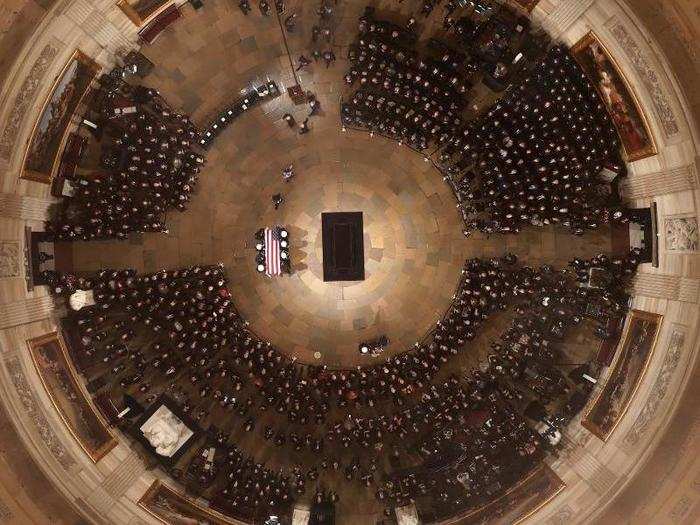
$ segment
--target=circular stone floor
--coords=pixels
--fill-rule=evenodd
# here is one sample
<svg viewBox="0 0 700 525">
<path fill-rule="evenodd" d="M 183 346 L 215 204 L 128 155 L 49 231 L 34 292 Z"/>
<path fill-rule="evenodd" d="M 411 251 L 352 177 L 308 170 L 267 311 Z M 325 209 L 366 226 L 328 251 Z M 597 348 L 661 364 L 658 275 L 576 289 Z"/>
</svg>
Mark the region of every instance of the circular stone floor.
<svg viewBox="0 0 700 525">
<path fill-rule="evenodd" d="M 371 145 L 363 134 L 339 134 L 330 130 L 311 139 L 311 144 L 288 150 L 284 155 L 275 141 L 267 141 L 251 152 L 244 179 L 250 179 L 244 190 L 234 191 L 231 198 L 244 200 L 237 221 L 254 226 L 281 224 L 290 227 L 293 275 L 276 278 L 262 278 L 255 270 L 250 257 L 228 263 L 236 303 L 253 330 L 304 361 L 312 361 L 315 350 L 323 353 L 323 363 L 348 366 L 367 362 L 368 358 L 358 355 L 357 346 L 361 340 L 386 333 L 391 341 L 389 351 L 402 351 L 421 338 L 449 306 L 462 268 L 465 245 L 458 242 L 461 233 L 454 199 L 436 171 L 419 157 L 388 141 L 373 139 Z M 364 225 L 365 280 L 354 282 L 323 282 L 321 212 L 362 211 Z M 293 182 L 283 183 L 279 174 L 279 161 L 286 157 L 295 163 L 297 174 Z M 270 194 L 282 191 L 287 201 L 276 212 L 271 205 Z M 228 221 L 218 220 L 215 229 L 223 234 Z M 227 214 L 227 206 L 221 206 L 221 214 Z"/>
<path fill-rule="evenodd" d="M 216 140 L 209 151 L 196 193 L 187 212 L 168 214 L 169 234 L 139 234 L 124 242 L 75 243 L 71 247 L 73 269 L 87 272 L 102 267 L 132 267 L 142 272 L 189 265 L 225 263 L 234 300 L 253 331 L 300 361 L 349 366 L 373 361 L 358 354 L 357 342 L 385 333 L 391 340 L 388 354 L 403 351 L 423 337 L 450 305 L 465 257 L 501 255 L 508 249 L 533 265 L 545 262 L 563 266 L 569 254 L 585 256 L 610 249 L 607 230 L 578 238 L 552 228 L 527 230 L 516 236 L 487 238 L 478 234 L 465 240 L 455 199 L 437 171 L 418 154 L 394 142 L 360 132 L 341 132 L 339 116 L 347 44 L 355 34 L 361 4 L 344 6 L 333 43 L 338 62 L 328 70 L 319 63 L 300 73 L 301 85 L 316 94 L 322 105 L 321 114 L 310 119 L 311 133 L 301 136 L 282 121 L 281 116 L 288 111 L 301 123 L 309 108 L 294 105 L 286 94 L 236 119 Z M 192 115 L 196 123 L 203 127 L 246 86 L 272 77 L 283 90 L 294 84 L 277 21 L 259 16 L 243 17 L 232 2 L 213 0 L 204 9 L 185 17 L 142 51 L 157 65 L 144 84 L 158 88 L 173 106 Z M 327 211 L 363 211 L 366 281 L 324 284 L 322 277 L 321 213 Z M 293 275 L 270 279 L 255 272 L 254 232 L 262 226 L 287 225 L 291 233 Z M 310 30 L 315 16 L 311 7 L 305 5 L 300 30 L 288 40 L 293 57 L 309 52 Z M 283 183 L 280 169 L 293 162 L 297 174 L 293 182 Z M 273 209 L 271 195 L 281 191 L 287 200 L 278 211 Z M 320 361 L 313 358 L 315 350 L 323 353 Z"/>
</svg>

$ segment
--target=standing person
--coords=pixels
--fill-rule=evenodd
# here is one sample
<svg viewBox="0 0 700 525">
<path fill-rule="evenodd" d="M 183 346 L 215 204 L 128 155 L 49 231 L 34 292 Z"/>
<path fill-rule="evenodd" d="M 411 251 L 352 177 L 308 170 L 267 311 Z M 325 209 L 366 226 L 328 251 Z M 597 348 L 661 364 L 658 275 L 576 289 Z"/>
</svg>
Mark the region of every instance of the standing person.
<svg viewBox="0 0 700 525">
<path fill-rule="evenodd" d="M 310 59 L 309 59 L 303 55 L 299 55 L 301 56 L 298 59 L 298 64 L 299 62 L 298 68 L 297 66 L 296 71 L 300 71 L 303 68 L 307 66 L 311 63 Z"/>
<path fill-rule="evenodd" d="M 294 32 L 295 28 L 297 14 L 293 13 L 286 18 L 284 22 L 284 25 L 288 33 L 290 33 Z"/>
<path fill-rule="evenodd" d="M 250 11 L 251 11 L 251 7 L 249 1 L 250 0 L 239 0 L 239 8 L 243 14 L 247 16 Z"/>
<path fill-rule="evenodd" d="M 288 182 L 292 179 L 294 175 L 294 171 L 293 164 L 288 165 L 290 166 L 285 167 L 282 171 L 282 177 L 284 181 L 284 182 Z"/>
<path fill-rule="evenodd" d="M 291 114 L 287 113 L 286 112 L 283 116 L 283 120 L 287 123 L 290 128 L 293 128 L 296 124 L 296 122 L 294 118 Z"/>
<path fill-rule="evenodd" d="M 307 117 L 300 126 L 300 130 L 299 133 L 301 134 L 305 134 L 309 132 L 310 130 L 309 126 L 308 125 L 309 118 Z"/>
<path fill-rule="evenodd" d="M 313 97 L 309 99 L 310 112 L 309 116 L 312 116 L 317 115 L 320 110 L 320 102 L 314 97 Z"/>
<path fill-rule="evenodd" d="M 323 52 L 323 58 L 326 64 L 327 69 L 336 59 L 335 55 L 332 50 L 327 50 Z"/>
</svg>

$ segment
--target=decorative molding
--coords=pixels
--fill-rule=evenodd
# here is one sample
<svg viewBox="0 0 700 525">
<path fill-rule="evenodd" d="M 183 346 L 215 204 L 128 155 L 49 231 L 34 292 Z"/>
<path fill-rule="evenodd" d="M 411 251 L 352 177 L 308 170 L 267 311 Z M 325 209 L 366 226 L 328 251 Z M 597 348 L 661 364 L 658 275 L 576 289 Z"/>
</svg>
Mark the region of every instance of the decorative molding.
<svg viewBox="0 0 700 525">
<path fill-rule="evenodd" d="M 665 88 L 660 80 L 655 68 L 651 66 L 635 39 L 630 35 L 625 26 L 617 18 L 613 18 L 605 24 L 622 49 L 623 49 L 646 89 L 651 97 L 652 104 L 666 138 L 672 137 L 678 134 L 680 130 L 677 120 Z"/>
<path fill-rule="evenodd" d="M 661 171 L 642 174 L 630 174 L 621 182 L 620 187 L 624 198 L 632 200 L 697 189 L 698 184 L 696 163 Z"/>
<path fill-rule="evenodd" d="M 681 359 L 686 335 L 685 329 L 679 325 L 675 325 L 672 329 L 665 357 L 653 386 L 645 404 L 642 409 L 625 438 L 625 443 L 629 445 L 635 445 L 641 437 L 649 428 L 661 403 L 664 399 L 667 393 L 668 387 Z"/>
<path fill-rule="evenodd" d="M 53 456 L 66 471 L 76 463 L 70 455 L 57 435 L 41 410 L 34 394 L 33 389 L 29 384 L 23 371 L 21 363 L 17 357 L 7 360 L 6 365 L 11 381 L 24 409 L 24 413 L 34 424 L 38 432 L 39 436 Z"/>
<path fill-rule="evenodd" d="M 62 47 L 56 42 L 51 44 L 46 44 L 31 68 L 12 104 L 12 110 L 7 120 L 0 139 L 0 159 L 9 160 L 14 150 L 15 143 L 18 137 L 21 125 L 28 110 L 36 98 L 41 88 L 44 84 L 44 78 Z"/>
<path fill-rule="evenodd" d="M 49 217 L 49 208 L 57 201 L 52 198 L 41 198 L 12 194 L 0 193 L 0 216 L 18 220 L 46 221 Z"/>
<path fill-rule="evenodd" d="M 20 243 L 17 241 L 0 241 L 0 278 L 9 278 L 18 277 L 20 274 Z"/>
<path fill-rule="evenodd" d="M 54 308 L 54 303 L 51 297 L 47 295 L 42 297 L 29 298 L 11 303 L 4 304 L 0 304 L 0 329 L 4 329 L 29 323 L 49 318 Z"/>
</svg>

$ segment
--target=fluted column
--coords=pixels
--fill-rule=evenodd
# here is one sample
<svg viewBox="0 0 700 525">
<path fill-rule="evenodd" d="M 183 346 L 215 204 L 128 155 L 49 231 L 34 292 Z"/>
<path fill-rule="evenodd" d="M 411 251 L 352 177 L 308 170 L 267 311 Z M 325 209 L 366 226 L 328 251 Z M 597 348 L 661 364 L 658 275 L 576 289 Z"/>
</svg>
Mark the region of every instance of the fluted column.
<svg viewBox="0 0 700 525">
<path fill-rule="evenodd" d="M 0 304 L 0 329 L 4 329 L 29 323 L 49 318 L 54 308 L 54 301 L 49 295 L 40 297 L 30 298 L 10 303 Z"/>
<path fill-rule="evenodd" d="M 700 302 L 700 280 L 673 275 L 638 273 L 634 280 L 632 288 L 635 295 L 694 303 Z"/>
<path fill-rule="evenodd" d="M 118 499 L 137 481 L 146 469 L 145 464 L 136 453 L 132 452 L 104 479 L 101 487 L 111 498 Z"/>
<path fill-rule="evenodd" d="M 579 18 L 585 13 L 595 0 L 562 0 L 562 2 L 558 5 L 547 15 L 540 20 L 544 29 L 555 39 L 564 32 Z"/>
<path fill-rule="evenodd" d="M 632 200 L 678 192 L 694 189 L 698 187 L 696 162 L 688 165 L 657 172 L 653 172 L 644 174 L 630 174 L 623 180 L 620 186 L 621 191 L 624 198 Z"/>
<path fill-rule="evenodd" d="M 599 495 L 603 495 L 607 493 L 617 481 L 618 477 L 613 471 L 599 460 L 583 446 L 565 432 L 561 440 L 563 462 L 567 464 L 591 489 Z"/>
<path fill-rule="evenodd" d="M 23 220 L 44 221 L 48 219 L 48 211 L 50 206 L 54 204 L 57 200 L 50 198 L 39 198 L 13 194 L 0 193 L 0 216 L 12 219 Z"/>
<path fill-rule="evenodd" d="M 135 29 L 128 21 L 125 16 L 121 17 L 123 23 L 117 26 L 107 18 L 105 8 L 96 7 L 94 2 L 89 2 L 85 0 L 74 0 L 65 11 L 65 16 L 75 23 L 105 49 L 114 52 L 121 48 L 126 49 L 135 46 Z M 109 10 L 116 9 L 116 1 L 110 5 Z"/>
</svg>

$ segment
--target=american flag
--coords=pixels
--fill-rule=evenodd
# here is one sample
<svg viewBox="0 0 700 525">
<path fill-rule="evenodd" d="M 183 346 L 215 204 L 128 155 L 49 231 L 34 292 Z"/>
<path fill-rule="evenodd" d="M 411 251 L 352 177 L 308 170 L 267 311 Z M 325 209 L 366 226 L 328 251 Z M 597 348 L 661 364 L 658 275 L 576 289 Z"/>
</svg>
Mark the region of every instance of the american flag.
<svg viewBox="0 0 700 525">
<path fill-rule="evenodd" d="M 274 230 L 269 228 L 265 228 L 265 273 L 269 276 L 278 276 L 282 274 L 280 254 L 280 243 L 275 234 Z"/>
</svg>

